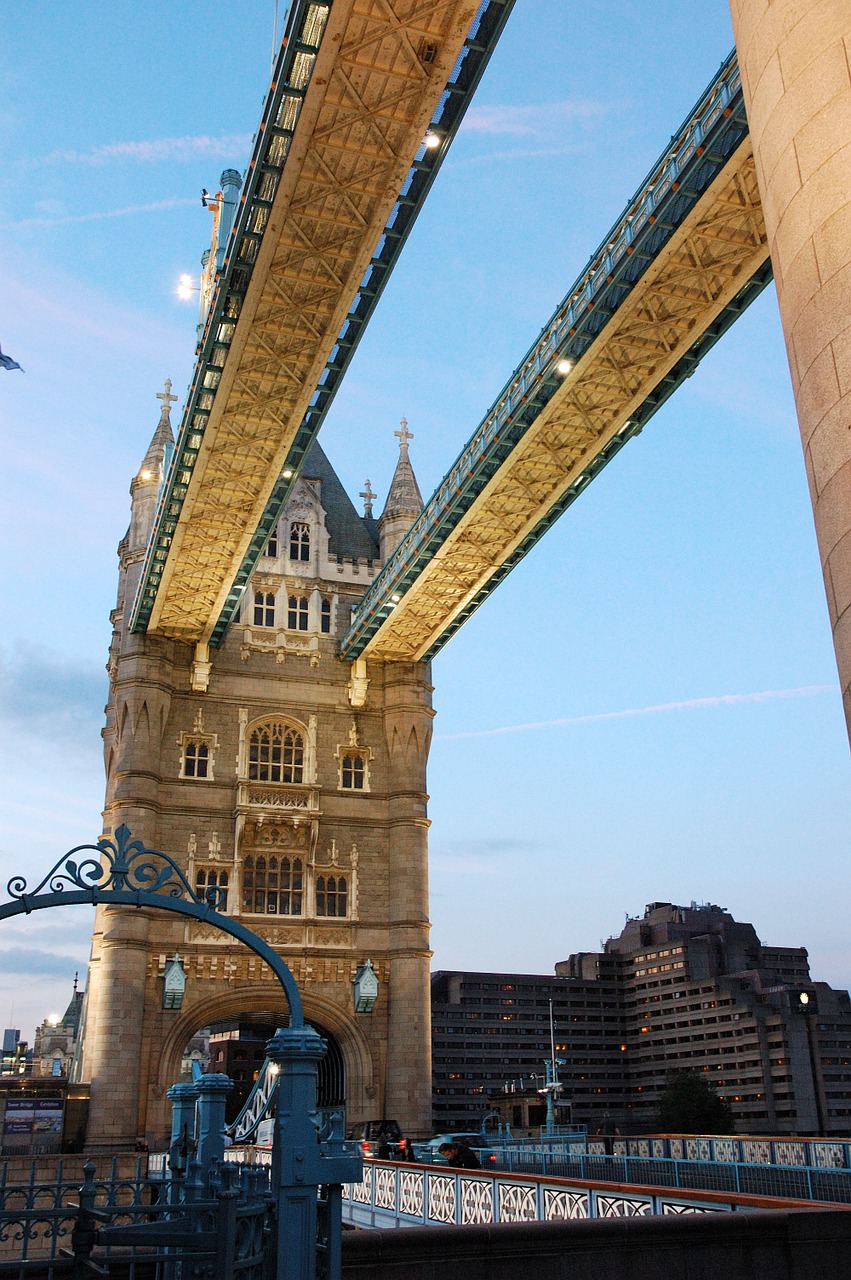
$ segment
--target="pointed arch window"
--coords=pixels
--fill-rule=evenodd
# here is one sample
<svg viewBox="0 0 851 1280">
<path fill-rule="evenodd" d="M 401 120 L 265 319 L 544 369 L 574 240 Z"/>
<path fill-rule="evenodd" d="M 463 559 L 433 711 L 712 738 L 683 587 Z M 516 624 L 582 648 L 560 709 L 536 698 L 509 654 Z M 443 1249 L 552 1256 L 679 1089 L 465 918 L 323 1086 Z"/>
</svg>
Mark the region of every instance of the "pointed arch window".
<svg viewBox="0 0 851 1280">
<path fill-rule="evenodd" d="M 305 750 L 303 737 L 300 732 L 280 721 L 273 721 L 256 726 L 251 732 L 249 739 L 249 754 L 248 777 L 253 781 L 281 783 L 302 783 L 304 779 Z"/>
<path fill-rule="evenodd" d="M 242 903 L 244 911 L 255 914 L 297 916 L 303 914 L 304 872 L 302 859 L 283 856 L 248 855 L 243 862 L 243 884 Z"/>
<path fill-rule="evenodd" d="M 348 889 L 346 877 L 341 875 L 333 876 L 319 876 L 316 881 L 316 916 L 341 918 L 347 916 Z"/>
<path fill-rule="evenodd" d="M 272 558 L 276 558 L 279 553 L 278 530 L 277 525 L 270 535 L 265 550 L 265 555 Z"/>
<path fill-rule="evenodd" d="M 331 634 L 332 607 L 330 598 L 321 597 L 320 614 L 320 632 L 323 634 Z"/>
<path fill-rule="evenodd" d="M 309 618 L 308 597 L 291 595 L 288 599 L 288 617 L 287 626 L 291 630 L 307 631 Z"/>
<path fill-rule="evenodd" d="M 291 561 L 308 562 L 310 558 L 310 530 L 308 522 L 295 521 L 290 524 L 290 537 L 289 554 Z"/>
</svg>

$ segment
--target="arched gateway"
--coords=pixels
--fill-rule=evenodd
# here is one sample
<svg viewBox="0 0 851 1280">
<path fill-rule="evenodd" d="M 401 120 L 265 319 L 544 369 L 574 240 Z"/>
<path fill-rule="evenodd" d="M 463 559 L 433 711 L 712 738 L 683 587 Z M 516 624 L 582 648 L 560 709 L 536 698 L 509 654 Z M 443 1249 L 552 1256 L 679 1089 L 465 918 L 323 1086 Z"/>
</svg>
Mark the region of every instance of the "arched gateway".
<svg viewBox="0 0 851 1280">
<path fill-rule="evenodd" d="M 110 687 L 104 743 L 107 786 L 103 828 L 108 837 L 124 823 L 145 844 L 171 854 L 198 896 L 215 891 L 228 918 L 258 934 L 293 973 L 310 1024 L 327 1029 L 340 1049 L 347 1080 L 347 1122 L 382 1117 L 397 1119 L 408 1134 L 430 1132 L 431 1088 L 425 774 L 432 719 L 429 665 L 407 662 L 371 665 L 367 682 L 338 659 L 338 644 L 351 612 L 419 510 L 421 500 L 404 443 L 382 518 L 373 520 L 370 489 L 365 516 L 358 515 L 319 446 L 313 446 L 224 641 L 199 665 L 195 644 L 130 630 L 130 616 L 172 440 L 167 389 L 153 440 L 131 487 L 131 525 L 119 548 L 120 576 L 109 665 Z M 98 907 L 89 972 L 81 1077 L 90 1082 L 98 1129 L 89 1142 L 114 1148 L 143 1136 L 159 1142 L 168 1129 L 167 1089 L 179 1076 L 180 1054 L 195 1029 L 219 1021 L 278 1014 L 272 971 L 248 951 L 199 920 Z M 368 958 L 378 975 L 379 993 L 371 1014 L 355 1013 L 352 980 Z M 178 953 L 187 975 L 181 1008 L 163 1008 L 164 968 Z"/>
</svg>

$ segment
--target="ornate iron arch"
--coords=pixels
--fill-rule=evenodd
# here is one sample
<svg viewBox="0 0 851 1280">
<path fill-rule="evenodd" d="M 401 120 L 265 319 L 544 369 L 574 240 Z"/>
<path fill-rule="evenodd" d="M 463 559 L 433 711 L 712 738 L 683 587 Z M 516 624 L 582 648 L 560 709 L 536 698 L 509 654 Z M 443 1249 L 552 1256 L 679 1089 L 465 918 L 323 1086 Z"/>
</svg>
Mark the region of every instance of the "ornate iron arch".
<svg viewBox="0 0 851 1280">
<path fill-rule="evenodd" d="M 130 830 L 123 823 L 115 832 L 114 840 L 103 838 L 95 844 L 80 845 L 67 852 L 33 890 L 29 891 L 24 877 L 15 876 L 8 882 L 7 890 L 12 901 L 0 905 L 0 920 L 52 907 L 76 905 L 114 905 L 165 910 L 211 925 L 243 942 L 271 968 L 283 987 L 290 1012 L 290 1027 L 301 1028 L 304 1024 L 302 1001 L 294 979 L 287 965 L 265 941 L 252 931 L 218 910 L 225 898 L 225 890 L 218 886 L 208 886 L 202 898 L 194 892 L 181 869 L 170 855 L 144 846 L 140 841 L 132 839 Z M 77 855 L 87 853 L 97 855 L 80 859 Z"/>
</svg>

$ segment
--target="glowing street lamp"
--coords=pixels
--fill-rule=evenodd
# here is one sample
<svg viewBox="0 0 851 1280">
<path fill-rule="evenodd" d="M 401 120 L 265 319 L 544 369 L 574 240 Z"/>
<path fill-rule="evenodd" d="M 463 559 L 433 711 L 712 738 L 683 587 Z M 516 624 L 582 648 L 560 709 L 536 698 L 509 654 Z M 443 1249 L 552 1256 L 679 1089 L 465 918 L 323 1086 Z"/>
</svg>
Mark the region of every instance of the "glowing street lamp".
<svg viewBox="0 0 851 1280">
<path fill-rule="evenodd" d="M 184 273 L 179 278 L 177 286 L 177 296 L 182 300 L 191 300 L 192 296 L 194 292 L 200 292 L 200 285 L 195 284 L 191 275 Z"/>
</svg>

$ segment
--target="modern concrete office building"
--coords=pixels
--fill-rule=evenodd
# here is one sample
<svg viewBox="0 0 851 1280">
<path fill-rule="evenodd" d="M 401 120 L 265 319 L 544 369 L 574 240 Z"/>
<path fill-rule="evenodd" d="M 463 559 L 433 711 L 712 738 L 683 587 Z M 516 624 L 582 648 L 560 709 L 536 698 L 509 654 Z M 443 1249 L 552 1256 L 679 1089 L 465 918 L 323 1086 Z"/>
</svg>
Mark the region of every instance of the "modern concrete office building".
<svg viewBox="0 0 851 1280">
<path fill-rule="evenodd" d="M 713 905 L 652 903 L 597 953 L 578 953 L 557 964 L 553 975 L 438 972 L 432 977 L 434 1108 L 435 1129 L 449 1130 L 477 1125 L 488 1108 L 488 1095 L 501 1090 L 527 1092 L 544 1073 L 544 1060 L 550 1057 L 550 1001 L 556 1053 L 564 1062 L 559 1074 L 573 1119 L 596 1131 L 606 1114 L 623 1131 L 652 1130 L 661 1089 L 669 1072 L 691 1066 L 704 1071 L 718 1093 L 731 1104 L 738 1132 L 847 1135 L 851 1130 L 851 1004 L 848 994 L 811 979 L 805 948 L 764 946 L 750 923 L 737 922 L 725 909 Z"/>
</svg>

